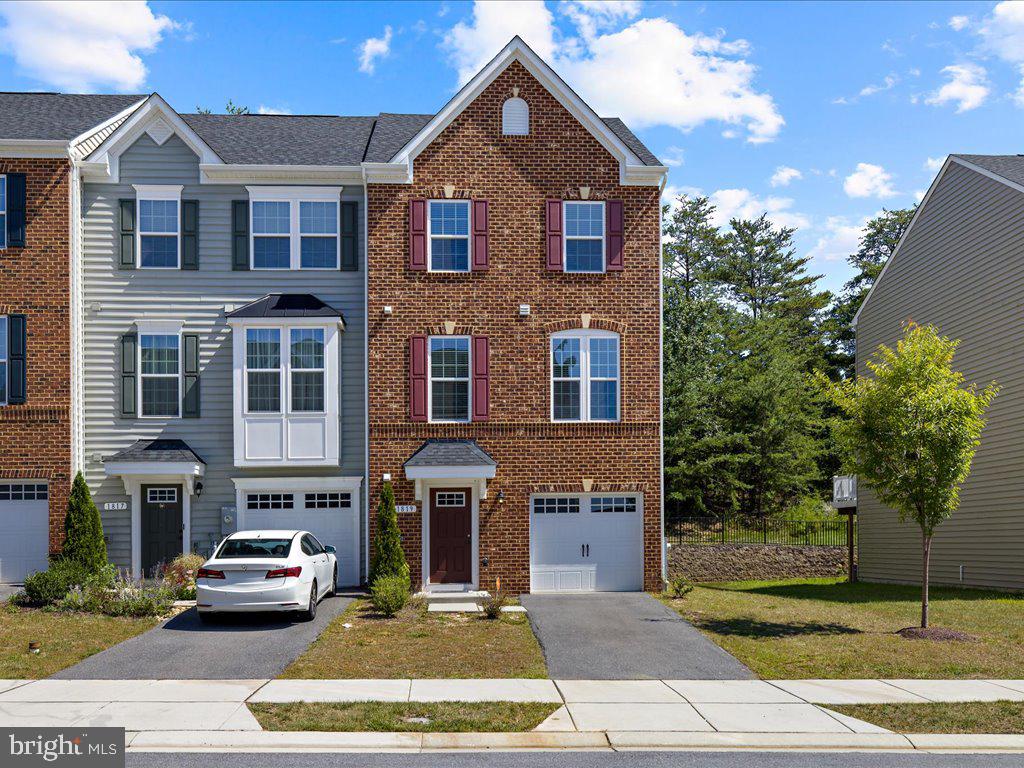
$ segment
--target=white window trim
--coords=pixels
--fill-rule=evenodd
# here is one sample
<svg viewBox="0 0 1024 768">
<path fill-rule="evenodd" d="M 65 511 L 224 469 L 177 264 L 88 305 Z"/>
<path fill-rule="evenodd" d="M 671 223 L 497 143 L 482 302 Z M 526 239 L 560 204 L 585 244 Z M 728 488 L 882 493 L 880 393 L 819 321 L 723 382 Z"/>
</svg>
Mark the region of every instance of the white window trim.
<svg viewBox="0 0 1024 768">
<path fill-rule="evenodd" d="M 176 270 L 181 268 L 181 194 L 183 189 L 183 185 L 133 185 L 136 192 L 136 267 L 140 269 L 165 270 Z M 177 232 L 142 232 L 141 221 L 141 204 L 143 200 L 152 201 L 173 201 L 177 203 Z M 143 235 L 159 237 L 168 237 L 172 236 L 176 237 L 177 253 L 176 266 L 170 267 L 142 266 L 142 239 Z"/>
<path fill-rule="evenodd" d="M 3 396 L 0 400 L 0 406 L 4 406 L 8 404 L 9 388 L 10 381 L 9 372 L 9 321 L 7 315 L 0 315 L 0 334 L 2 334 L 5 353 L 3 357 L 0 357 L 0 363 L 4 363 L 4 381 Z"/>
<path fill-rule="evenodd" d="M 550 334 L 547 353 L 548 359 L 549 397 L 550 402 L 549 415 L 552 422 L 561 423 L 618 423 L 621 419 L 622 383 L 622 354 L 620 334 L 610 331 L 583 329 L 573 329 Z M 555 382 L 553 352 L 554 342 L 567 338 L 580 338 L 580 419 L 556 419 L 554 414 L 555 402 Z M 616 339 L 618 355 L 618 378 L 596 377 L 593 381 L 616 381 L 616 419 L 603 419 L 591 418 L 590 409 L 591 376 L 590 369 L 590 340 L 595 338 Z M 559 381 L 572 380 L 576 379 L 560 378 Z"/>
<path fill-rule="evenodd" d="M 567 200 L 563 202 L 563 220 L 562 224 L 563 240 L 563 271 L 568 273 L 589 274 L 597 274 L 607 272 L 607 255 L 606 250 L 607 226 L 604 201 L 589 201 Z M 599 238 L 595 236 L 569 236 L 567 228 L 567 213 L 570 205 L 598 206 L 601 210 L 602 234 Z M 572 270 L 568 268 L 567 248 L 569 240 L 599 240 L 601 244 L 601 270 Z"/>
<path fill-rule="evenodd" d="M 7 208 L 6 204 L 8 192 L 7 181 L 7 174 L 0 174 L 0 182 L 3 186 L 4 196 L 3 194 L 4 204 L 0 212 L 3 217 L 4 226 L 0 228 L 0 250 L 5 250 L 7 247 Z"/>
<path fill-rule="evenodd" d="M 427 397 L 428 419 L 429 423 L 468 423 L 472 422 L 473 404 L 473 387 L 472 383 L 473 373 L 473 345 L 471 336 L 461 336 L 435 335 L 427 337 Z M 467 383 L 467 417 L 463 419 L 433 419 L 432 385 L 435 380 L 432 374 L 432 341 L 435 339 L 453 340 L 466 339 L 468 351 Z M 448 381 L 461 382 L 463 378 L 438 378 L 437 381 Z"/>
<path fill-rule="evenodd" d="M 250 271 L 336 271 L 340 269 L 340 255 L 341 233 L 340 223 L 342 187 L 272 187 L 246 186 L 250 198 L 249 212 L 249 233 Z M 304 202 L 334 202 L 336 209 L 336 233 L 332 235 L 321 233 L 302 234 L 301 230 L 300 205 Z M 287 203 L 289 207 L 289 233 L 257 234 L 253 228 L 255 202 L 270 202 Z M 336 241 L 335 262 L 334 267 L 302 267 L 301 262 L 301 241 L 303 237 L 334 237 Z M 289 267 L 255 267 L 255 240 L 259 237 L 280 237 L 289 237 Z"/>
<path fill-rule="evenodd" d="M 285 349 L 281 338 L 287 329 L 280 326 L 253 325 L 244 327 L 243 371 L 242 380 L 243 384 L 242 403 L 243 414 L 247 416 L 262 416 L 283 415 L 285 404 L 283 398 L 284 359 Z M 248 372 L 278 372 L 280 409 L 273 411 L 253 411 L 249 409 L 248 400 Z M 278 332 L 279 350 L 279 364 L 276 369 L 262 368 L 252 369 L 248 368 L 248 358 L 247 351 L 249 330 L 274 330 Z"/>
<path fill-rule="evenodd" d="M 164 487 L 154 486 L 147 487 L 146 503 L 164 503 L 177 504 L 178 500 L 178 492 L 179 486 L 168 486 Z M 154 499 L 154 491 L 161 492 L 171 491 L 170 497 L 165 499 L 158 498 Z"/>
<path fill-rule="evenodd" d="M 137 418 L 153 420 L 159 420 L 178 419 L 182 418 L 183 374 L 183 358 L 182 329 L 183 323 L 179 321 L 140 320 L 136 322 L 136 330 L 138 335 L 137 354 L 137 399 L 138 407 Z M 144 415 L 143 390 L 143 378 L 171 378 L 174 374 L 143 374 L 142 361 L 142 337 L 153 335 L 167 335 L 176 336 L 178 341 L 178 382 L 177 413 L 173 415 Z"/>
<path fill-rule="evenodd" d="M 462 199 L 429 199 L 427 203 L 426 219 L 427 253 L 427 268 L 429 272 L 459 274 L 465 274 L 472 271 L 473 248 L 473 226 L 471 201 Z M 464 204 L 467 209 L 467 232 L 466 236 L 458 235 L 432 235 L 430 208 L 435 203 L 453 203 Z M 467 266 L 465 270 L 449 269 L 434 269 L 432 265 L 432 240 L 435 236 L 440 239 L 458 240 L 465 239 L 467 243 Z"/>
<path fill-rule="evenodd" d="M 287 409 L 288 413 L 299 415 L 307 414 L 314 415 L 321 415 L 326 413 L 328 408 L 326 388 L 327 384 L 326 365 L 327 361 L 326 342 L 327 333 L 322 327 L 303 325 L 295 325 L 288 328 L 287 367 L 288 384 L 287 389 L 288 398 Z M 292 333 L 298 330 L 320 330 L 323 336 L 323 365 L 319 368 L 294 368 L 291 363 Z M 311 373 L 318 372 L 321 376 L 323 392 L 323 409 L 318 411 L 308 410 L 295 410 L 292 403 L 293 385 L 293 373 Z"/>
</svg>

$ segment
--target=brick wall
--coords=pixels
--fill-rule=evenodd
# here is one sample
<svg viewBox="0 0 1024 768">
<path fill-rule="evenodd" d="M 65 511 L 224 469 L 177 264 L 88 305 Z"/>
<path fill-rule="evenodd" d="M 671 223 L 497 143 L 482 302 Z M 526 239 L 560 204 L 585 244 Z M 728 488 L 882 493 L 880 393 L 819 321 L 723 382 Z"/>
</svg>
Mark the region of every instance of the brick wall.
<svg viewBox="0 0 1024 768">
<path fill-rule="evenodd" d="M 655 187 L 619 187 L 619 163 L 519 63 L 513 63 L 416 159 L 413 185 L 370 185 L 368 191 L 370 482 L 371 503 L 376 501 L 383 472 L 392 474 L 398 504 L 414 504 L 412 483 L 404 479 L 403 463 L 427 437 L 473 438 L 498 461 L 497 473 L 480 508 L 480 531 L 480 587 L 493 588 L 496 576 L 512 591 L 529 590 L 529 493 L 548 490 L 583 491 L 583 480 L 593 481 L 593 491 L 641 491 L 644 495 L 645 589 L 659 588 L 661 575 L 659 400 L 659 190 Z M 487 335 L 490 340 L 490 420 L 465 426 L 410 423 L 408 411 L 408 337 L 423 333 L 443 333 L 445 321 L 455 323 L 457 333 Z M 591 325 L 621 333 L 621 424 L 554 424 L 550 422 L 549 333 L 580 326 L 583 313 L 592 315 Z M 455 186 L 454 197 L 489 199 L 489 271 L 456 275 L 408 270 L 408 200 L 412 197 L 442 198 L 445 184 Z M 545 270 L 545 198 L 580 199 L 579 187 L 590 187 L 590 200 L 622 199 L 625 205 L 625 271 L 600 274 L 564 274 Z M 530 136 L 501 136 L 501 105 L 515 87 L 530 106 Z M 421 522 L 419 513 L 400 516 L 404 544 L 415 581 L 421 580 Z M 517 315 L 520 303 L 532 306 L 528 319 Z M 391 318 L 382 315 L 384 304 L 395 308 Z M 505 491 L 504 504 L 497 503 L 498 490 Z"/>
<path fill-rule="evenodd" d="M 27 402 L 23 405 L 0 406 L 0 479 L 46 479 L 49 483 L 50 524 L 49 551 L 58 552 L 62 546 L 64 517 L 70 485 L 70 408 L 71 386 L 70 381 L 69 162 L 61 159 L 1 159 L 0 173 L 26 173 L 26 247 L 0 250 L 0 314 L 21 313 L 27 314 Z"/>
</svg>

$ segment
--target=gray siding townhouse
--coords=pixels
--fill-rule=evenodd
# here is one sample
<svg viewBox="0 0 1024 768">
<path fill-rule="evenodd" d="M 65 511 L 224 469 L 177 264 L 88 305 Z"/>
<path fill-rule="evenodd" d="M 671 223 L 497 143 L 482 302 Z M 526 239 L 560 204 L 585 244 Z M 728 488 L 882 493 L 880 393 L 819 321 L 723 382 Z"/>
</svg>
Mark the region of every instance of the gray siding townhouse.
<svg viewBox="0 0 1024 768">
<path fill-rule="evenodd" d="M 375 118 L 179 115 L 155 94 L 82 162 L 81 222 L 84 385 L 83 465 L 102 516 L 112 561 L 143 574 L 185 550 L 208 553 L 225 534 L 243 528 L 303 528 L 338 548 L 340 584 L 358 584 L 365 573 L 366 533 L 363 510 L 366 457 L 365 384 L 365 273 L 362 181 L 358 170 Z"/>
<path fill-rule="evenodd" d="M 994 402 L 970 476 L 962 492 L 960 509 L 937 529 L 931 556 L 931 575 L 934 583 L 1024 589 L 1024 491 L 1020 485 L 1024 462 L 1024 300 L 1024 156 L 953 155 L 948 158 L 919 207 L 911 225 L 856 317 L 858 374 L 866 374 L 866 362 L 881 343 L 892 344 L 900 337 L 905 320 L 934 325 L 945 335 L 962 341 L 954 362 L 971 383 L 997 381 L 1003 390 Z M 871 581 L 920 583 L 920 531 L 914 523 L 898 524 L 896 513 L 886 508 L 862 485 L 858 504 L 860 576 Z"/>
</svg>

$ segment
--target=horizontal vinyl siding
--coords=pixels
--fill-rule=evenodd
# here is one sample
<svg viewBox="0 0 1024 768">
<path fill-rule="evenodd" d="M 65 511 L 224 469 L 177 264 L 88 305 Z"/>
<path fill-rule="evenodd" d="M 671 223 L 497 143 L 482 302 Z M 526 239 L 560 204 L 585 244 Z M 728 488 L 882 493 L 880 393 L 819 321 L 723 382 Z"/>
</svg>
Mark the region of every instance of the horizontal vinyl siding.
<svg viewBox="0 0 1024 768">
<path fill-rule="evenodd" d="M 184 439 L 207 463 L 202 496 L 192 498 L 192 543 L 203 549 L 233 527 L 222 523 L 221 507 L 236 503 L 232 477 L 310 476 L 330 475 L 365 476 L 364 361 L 364 255 L 359 237 L 359 271 L 260 272 L 231 270 L 231 201 L 249 197 L 244 187 L 198 184 L 198 159 L 176 135 L 159 147 L 146 134 L 120 158 L 121 185 L 85 183 L 83 192 L 85 297 L 84 390 L 85 473 L 101 510 L 105 502 L 127 500 L 121 480 L 105 476 L 102 460 L 138 440 L 162 437 Z M 233 463 L 232 336 L 225 319 L 225 306 L 233 309 L 271 292 L 310 293 L 342 311 L 347 325 L 340 338 L 340 468 L 235 469 Z M 200 334 L 201 419 L 126 419 L 119 416 L 119 336 L 133 330 L 133 322 L 142 317 L 184 320 L 183 332 Z M 118 199 L 136 197 L 131 184 L 184 184 L 182 199 L 199 200 L 199 271 L 117 269 Z M 112 560 L 123 566 L 130 565 L 130 512 L 102 512 Z M 346 190 L 345 199 L 362 201 L 361 190 Z"/>
<path fill-rule="evenodd" d="M 907 319 L 937 326 L 944 335 L 961 340 L 954 364 L 971 381 L 983 386 L 995 379 L 1002 389 L 993 403 L 981 445 L 961 495 L 960 508 L 936 530 L 930 572 L 934 583 L 1024 589 L 1024 314 L 1024 194 L 955 163 L 950 166 L 863 311 L 857 329 L 858 373 L 865 374 L 865 361 L 880 344 L 895 344 Z M 882 505 L 866 487 L 859 500 L 859 543 L 860 575 L 868 580 L 920 583 L 921 531 L 915 523 L 898 524 L 896 513 Z"/>
</svg>

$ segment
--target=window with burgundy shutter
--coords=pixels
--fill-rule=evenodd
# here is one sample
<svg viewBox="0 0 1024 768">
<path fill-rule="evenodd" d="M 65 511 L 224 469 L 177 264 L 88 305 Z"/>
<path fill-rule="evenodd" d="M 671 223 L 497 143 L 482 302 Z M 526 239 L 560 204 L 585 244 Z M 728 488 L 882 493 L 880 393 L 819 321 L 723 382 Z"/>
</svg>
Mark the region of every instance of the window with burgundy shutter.
<svg viewBox="0 0 1024 768">
<path fill-rule="evenodd" d="M 620 271 L 624 269 L 624 207 L 622 201 L 612 200 L 606 202 L 606 271 Z"/>
<path fill-rule="evenodd" d="M 489 419 L 489 339 L 485 336 L 472 336 L 472 421 L 485 421 Z"/>
<path fill-rule="evenodd" d="M 472 271 L 483 271 L 489 268 L 489 238 L 488 227 L 489 205 L 487 200 L 472 200 L 472 230 L 473 234 L 472 251 Z"/>
<path fill-rule="evenodd" d="M 409 398 L 410 420 L 415 421 L 427 421 L 427 379 L 427 338 L 424 334 L 410 337 L 409 368 L 410 387 Z"/>
<path fill-rule="evenodd" d="M 427 203 L 425 199 L 410 199 L 409 204 L 409 269 L 423 271 L 427 270 Z"/>
<path fill-rule="evenodd" d="M 552 271 L 563 271 L 563 229 L 562 214 L 563 204 L 561 200 L 548 199 L 546 203 L 546 269 Z"/>
</svg>

